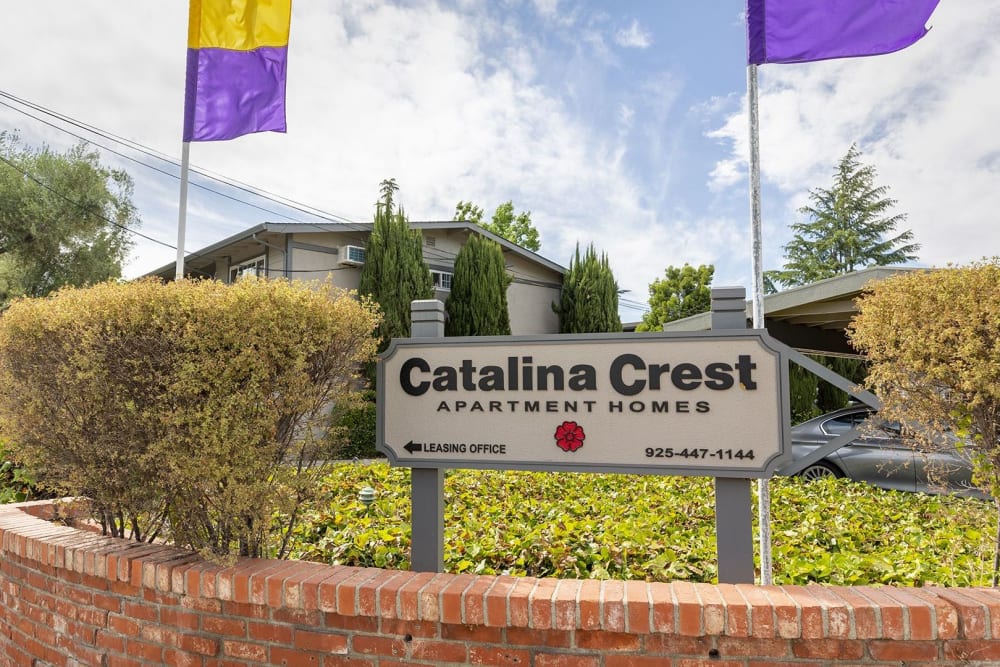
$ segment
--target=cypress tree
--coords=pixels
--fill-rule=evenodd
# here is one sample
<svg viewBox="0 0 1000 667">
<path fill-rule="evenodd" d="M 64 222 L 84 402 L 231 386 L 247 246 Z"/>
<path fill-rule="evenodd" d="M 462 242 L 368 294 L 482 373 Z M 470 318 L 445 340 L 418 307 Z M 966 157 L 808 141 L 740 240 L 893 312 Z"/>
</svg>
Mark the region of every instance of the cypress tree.
<svg viewBox="0 0 1000 667">
<path fill-rule="evenodd" d="M 370 296 L 381 308 L 383 319 L 376 332 L 381 340 L 379 350 L 384 351 L 392 337 L 409 337 L 411 329 L 410 313 L 412 300 L 433 298 L 433 284 L 429 268 L 423 258 L 422 236 L 419 230 L 412 230 L 401 207 L 394 207 L 393 197 L 398 188 L 393 178 L 381 183 L 381 200 L 377 203 L 373 229 L 365 248 L 365 259 L 360 276 L 359 293 Z"/>
<path fill-rule="evenodd" d="M 568 271 L 564 276 L 559 304 L 553 304 L 553 309 L 559 315 L 560 333 L 620 332 L 622 327 L 618 311 L 618 287 L 606 254 L 602 254 L 599 259 L 592 243 L 581 260 L 578 244 Z"/>
<path fill-rule="evenodd" d="M 496 242 L 474 234 L 463 246 L 456 257 L 451 290 L 446 303 L 446 336 L 495 335 L 510 335 L 511 331 L 506 292 L 511 280 L 506 272 L 501 248 Z"/>
</svg>

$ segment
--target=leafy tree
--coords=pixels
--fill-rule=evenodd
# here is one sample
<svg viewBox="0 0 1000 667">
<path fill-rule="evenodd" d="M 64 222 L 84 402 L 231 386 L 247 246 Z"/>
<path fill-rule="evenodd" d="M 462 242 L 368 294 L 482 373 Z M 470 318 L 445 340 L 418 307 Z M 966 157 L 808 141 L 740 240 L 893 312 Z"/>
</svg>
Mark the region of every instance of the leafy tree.
<svg viewBox="0 0 1000 667">
<path fill-rule="evenodd" d="M 402 208 L 395 205 L 394 197 L 398 189 L 395 179 L 383 180 L 380 186 L 381 198 L 377 203 L 373 229 L 365 248 L 365 258 L 360 277 L 359 292 L 372 298 L 381 308 L 384 315 L 377 331 L 380 341 L 380 351 L 386 349 L 391 339 L 409 337 L 411 329 L 410 311 L 412 300 L 433 298 L 433 283 L 429 268 L 423 257 L 421 231 L 411 229 Z"/>
<path fill-rule="evenodd" d="M 483 223 L 484 210 L 471 202 L 459 201 L 453 219 L 471 222 L 478 225 L 499 236 L 520 246 L 536 252 L 540 249 L 540 243 L 538 231 L 532 224 L 530 211 L 515 215 L 512 201 L 508 200 L 497 207 L 490 222 Z"/>
<path fill-rule="evenodd" d="M 711 307 L 711 284 L 714 274 L 714 265 L 701 265 L 696 268 L 686 263 L 680 268 L 669 266 L 665 269 L 665 278 L 656 279 L 649 286 L 650 300 L 650 311 L 644 315 L 643 322 L 636 327 L 636 331 L 660 331 L 664 323 L 709 311 Z"/>
<path fill-rule="evenodd" d="M 472 235 L 462 247 L 455 260 L 451 291 L 446 302 L 446 336 L 507 335 L 511 333 L 506 291 L 511 281 L 505 270 L 502 250 L 496 242 L 478 235 Z"/>
<path fill-rule="evenodd" d="M 560 333 L 620 332 L 622 327 L 618 311 L 618 287 L 606 255 L 597 256 L 592 243 L 581 260 L 578 244 L 568 271 L 564 276 L 559 304 L 553 304 L 553 309 L 559 316 Z"/>
<path fill-rule="evenodd" d="M 89 497 L 92 511 L 107 534 L 144 541 L 167 537 L 176 544 L 214 555 L 285 556 L 288 538 L 301 516 L 301 507 L 317 492 L 323 463 L 337 455 L 325 438 L 329 406 L 351 397 L 357 369 L 375 353 L 374 331 L 378 317 L 372 305 L 330 285 L 320 287 L 297 281 L 244 279 L 229 286 L 216 281 L 161 281 L 108 282 L 89 288 L 65 288 L 44 299 L 17 299 L 0 320 L 0 437 L 16 445 L 16 452 L 43 485 L 64 495 Z"/>
<path fill-rule="evenodd" d="M 960 438 L 959 448 L 974 466 L 973 483 L 996 499 L 1000 498 L 1000 288 L 1000 257 L 963 267 L 901 274 L 875 284 L 858 302 L 859 311 L 848 331 L 853 345 L 867 355 L 870 370 L 865 384 L 882 399 L 882 417 L 906 424 L 918 455 L 951 445 L 950 433 Z M 994 586 L 1000 561 L 994 561 Z M 1000 530 L 996 555 L 1000 560 Z"/>
<path fill-rule="evenodd" d="M 131 200 L 134 183 L 126 172 L 101 165 L 98 152 L 81 143 L 61 155 L 46 146 L 39 148 L 23 147 L 16 135 L 0 131 L 0 307 L 19 295 L 42 296 L 64 285 L 80 286 L 120 277 L 122 265 L 132 244 L 128 229 L 140 225 L 139 217 Z"/>
<path fill-rule="evenodd" d="M 861 154 L 855 143 L 840 161 L 831 187 L 814 189 L 810 193 L 811 205 L 801 208 L 800 212 L 809 216 L 809 221 L 792 224 L 794 235 L 792 240 L 784 246 L 786 262 L 781 270 L 766 272 L 771 287 L 804 285 L 866 267 L 905 263 L 915 260 L 919 245 L 911 242 L 914 234 L 909 230 L 894 236 L 897 226 L 906 220 L 906 214 L 892 214 L 897 201 L 888 197 L 889 187 L 875 185 L 876 170 L 874 166 L 862 164 L 859 159 Z"/>
</svg>

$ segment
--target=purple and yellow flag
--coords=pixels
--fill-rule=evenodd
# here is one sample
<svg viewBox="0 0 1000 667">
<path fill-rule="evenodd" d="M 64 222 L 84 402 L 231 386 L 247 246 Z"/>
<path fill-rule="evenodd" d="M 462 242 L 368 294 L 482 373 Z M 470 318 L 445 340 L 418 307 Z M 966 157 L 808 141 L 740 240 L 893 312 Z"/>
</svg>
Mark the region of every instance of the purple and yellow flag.
<svg viewBox="0 0 1000 667">
<path fill-rule="evenodd" d="M 183 138 L 184 142 L 226 140 L 250 133 L 266 131 L 286 132 L 285 102 L 287 51 L 290 27 L 291 0 L 190 0 L 190 7 Z"/>
<path fill-rule="evenodd" d="M 828 59 L 878 55 L 900 50 L 913 44 L 927 33 L 926 23 L 940 0 L 747 0 L 748 64 L 807 62 Z"/>
</svg>

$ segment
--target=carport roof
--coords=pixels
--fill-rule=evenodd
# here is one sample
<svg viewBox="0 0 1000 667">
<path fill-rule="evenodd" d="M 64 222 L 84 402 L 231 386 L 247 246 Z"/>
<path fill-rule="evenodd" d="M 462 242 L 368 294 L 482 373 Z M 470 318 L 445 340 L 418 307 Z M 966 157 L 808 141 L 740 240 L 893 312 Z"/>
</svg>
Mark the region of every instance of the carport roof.
<svg viewBox="0 0 1000 667">
<path fill-rule="evenodd" d="M 857 352 L 848 343 L 845 332 L 846 327 L 857 312 L 856 301 L 869 283 L 880 281 L 897 274 L 921 269 L 898 267 L 873 267 L 765 296 L 763 302 L 765 328 L 775 338 L 803 352 L 837 356 L 857 356 Z M 664 331 L 700 331 L 710 329 L 710 313 L 703 313 L 664 324 Z M 746 305 L 746 315 L 749 327 L 752 320 L 752 304 L 749 300 Z"/>
</svg>

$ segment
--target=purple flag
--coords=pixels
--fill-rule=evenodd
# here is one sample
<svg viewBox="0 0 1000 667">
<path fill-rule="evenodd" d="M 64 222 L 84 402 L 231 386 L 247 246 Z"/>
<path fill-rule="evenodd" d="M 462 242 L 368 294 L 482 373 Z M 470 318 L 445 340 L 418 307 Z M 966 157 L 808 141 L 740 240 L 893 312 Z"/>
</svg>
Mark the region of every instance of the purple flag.
<svg viewBox="0 0 1000 667">
<path fill-rule="evenodd" d="M 914 43 L 927 33 L 926 23 L 940 0 L 747 0 L 748 64 L 808 62 L 829 59 L 876 55 L 898 51 Z"/>
</svg>

